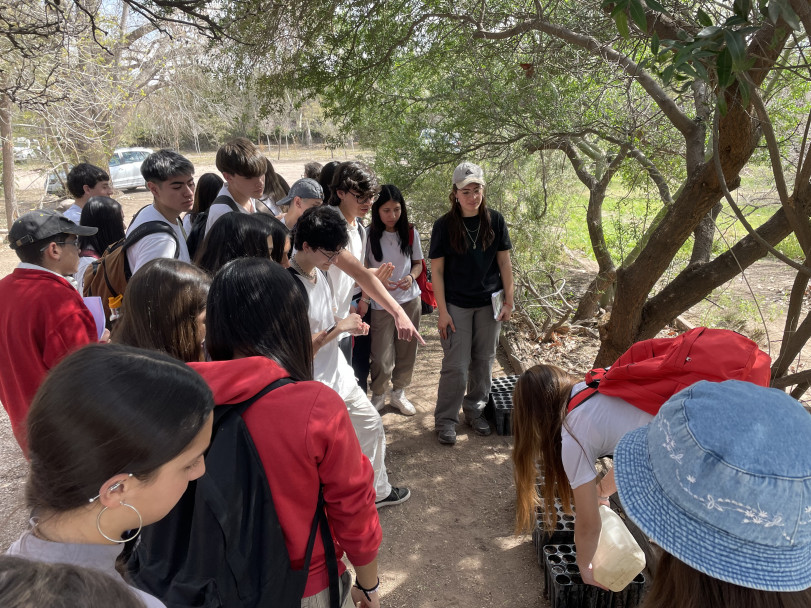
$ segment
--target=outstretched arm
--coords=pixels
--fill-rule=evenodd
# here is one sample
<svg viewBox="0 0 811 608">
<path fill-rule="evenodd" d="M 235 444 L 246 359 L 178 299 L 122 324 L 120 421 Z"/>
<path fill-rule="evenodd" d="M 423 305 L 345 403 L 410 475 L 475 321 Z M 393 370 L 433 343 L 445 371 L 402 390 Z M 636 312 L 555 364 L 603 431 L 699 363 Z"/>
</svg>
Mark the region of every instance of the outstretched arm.
<svg viewBox="0 0 811 608">
<path fill-rule="evenodd" d="M 353 278 L 365 293 L 367 294 L 393 316 L 398 332 L 398 339 L 409 340 L 416 338 L 424 346 L 424 341 L 403 309 L 392 297 L 374 273 L 365 267 L 348 251 L 344 248 L 336 258 L 334 263 L 341 270 Z"/>
</svg>

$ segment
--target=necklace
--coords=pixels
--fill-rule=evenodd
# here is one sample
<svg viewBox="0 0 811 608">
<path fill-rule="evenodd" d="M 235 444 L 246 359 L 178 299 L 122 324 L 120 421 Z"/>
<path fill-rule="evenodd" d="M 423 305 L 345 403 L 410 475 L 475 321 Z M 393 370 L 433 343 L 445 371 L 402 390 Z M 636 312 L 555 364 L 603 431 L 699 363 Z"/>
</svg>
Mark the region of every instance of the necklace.
<svg viewBox="0 0 811 608">
<path fill-rule="evenodd" d="M 471 233 L 472 231 L 468 229 L 465 223 L 463 221 L 463 225 L 472 244 L 472 248 L 475 250 L 477 247 L 477 241 L 479 233 L 481 226 L 481 220 L 480 220 L 477 227 L 475 231 L 475 236 L 472 236 Z"/>
<path fill-rule="evenodd" d="M 317 281 L 317 271 L 314 267 L 309 273 L 305 272 L 295 259 L 294 255 L 290 260 L 290 264 L 298 273 L 314 283 Z"/>
</svg>

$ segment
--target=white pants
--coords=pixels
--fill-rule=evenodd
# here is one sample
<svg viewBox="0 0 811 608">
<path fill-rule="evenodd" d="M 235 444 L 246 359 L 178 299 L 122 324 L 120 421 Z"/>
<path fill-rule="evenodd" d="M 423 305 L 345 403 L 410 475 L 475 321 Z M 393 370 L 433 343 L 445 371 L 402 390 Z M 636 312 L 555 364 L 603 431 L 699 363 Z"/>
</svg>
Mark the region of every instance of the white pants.
<svg viewBox="0 0 811 608">
<path fill-rule="evenodd" d="M 371 403 L 366 394 L 359 386 L 355 385 L 350 392 L 344 399 L 363 454 L 368 457 L 374 470 L 374 484 L 377 501 L 387 498 L 391 491 L 391 485 L 388 480 L 385 462 L 386 439 L 382 420 L 380 415 Z"/>
</svg>

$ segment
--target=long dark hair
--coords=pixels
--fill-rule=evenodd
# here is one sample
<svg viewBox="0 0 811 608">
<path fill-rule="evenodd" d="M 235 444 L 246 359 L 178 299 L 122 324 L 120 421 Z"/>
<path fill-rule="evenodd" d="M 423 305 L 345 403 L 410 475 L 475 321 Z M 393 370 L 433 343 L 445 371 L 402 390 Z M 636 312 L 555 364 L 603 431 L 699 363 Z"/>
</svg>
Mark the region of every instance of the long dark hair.
<svg viewBox="0 0 811 608">
<path fill-rule="evenodd" d="M 223 265 L 234 259 L 244 257 L 257 257 L 268 258 L 270 253 L 268 246 L 267 239 L 271 234 L 270 227 L 255 216 L 239 212 L 230 212 L 220 217 L 211 227 L 195 257 L 195 263 L 213 276 Z"/>
<path fill-rule="evenodd" d="M 264 213 L 257 213 L 250 217 L 265 224 L 269 230 L 273 245 L 270 255 L 270 259 L 280 264 L 284 263 L 283 259 L 286 242 L 291 236 L 290 230 L 279 220 L 271 215 Z"/>
<path fill-rule="evenodd" d="M 811 589 L 793 592 L 766 591 L 744 587 L 719 580 L 693 568 L 666 552 L 662 552 L 657 568 L 657 573 L 642 605 L 643 608 L 804 608 L 811 606 Z"/>
<path fill-rule="evenodd" d="M 197 317 L 205 310 L 210 281 L 209 276 L 203 271 L 185 262 L 169 258 L 158 258 L 147 263 L 132 277 L 125 290 L 121 311 L 121 317 L 114 325 L 112 338 L 113 342 L 161 351 L 184 362 L 204 360 L 203 336 L 198 333 Z"/>
<path fill-rule="evenodd" d="M 238 354 L 244 356 L 261 356 L 274 360 L 289 373 L 292 378 L 299 381 L 313 379 L 313 349 L 307 311 L 308 302 L 296 284 L 297 279 L 279 265 L 266 259 L 249 258 L 235 260 L 225 265 L 215 277 L 209 294 L 206 318 L 206 345 L 212 360 L 231 360 Z"/>
<path fill-rule="evenodd" d="M 263 193 L 263 197 L 276 202 L 286 197 L 290 188 L 285 179 L 279 174 L 275 170 L 270 160 L 265 156 L 266 165 L 265 182 Z"/>
<path fill-rule="evenodd" d="M 82 226 L 98 227 L 97 234 L 78 237 L 78 246 L 80 251 L 91 248 L 99 255 L 105 252 L 108 246 L 124 238 L 125 233 L 122 207 L 116 200 L 105 196 L 94 196 L 87 200 L 82 210 L 80 222 Z"/>
<path fill-rule="evenodd" d="M 202 212 L 207 212 L 213 202 L 216 198 L 224 183 L 223 179 L 215 173 L 207 172 L 198 179 L 194 195 L 194 202 L 191 214 L 195 215 Z"/>
<path fill-rule="evenodd" d="M 89 499 L 96 495 L 102 483 L 117 474 L 130 473 L 142 480 L 148 480 L 158 469 L 181 453 L 201 430 L 214 406 L 213 394 L 199 375 L 179 361 L 161 353 L 121 345 L 91 344 L 70 355 L 51 370 L 36 394 L 27 416 L 27 434 L 30 462 L 30 471 L 26 487 L 26 499 L 29 509 L 53 513 L 62 513 L 87 505 Z"/>
<path fill-rule="evenodd" d="M 516 496 L 516 534 L 530 532 L 535 524 L 535 507 L 542 503 L 547 519 L 544 523 L 550 530 L 554 525 L 552 518 L 555 498 L 559 498 L 566 509 L 570 510 L 573 500 L 573 493 L 564 469 L 561 454 L 561 439 L 571 390 L 578 381 L 574 376 L 553 365 L 540 364 L 532 367 L 523 373 L 516 383 L 513 395 L 513 424 L 514 444 L 512 456 Z M 540 496 L 536 488 L 539 467 L 544 479 Z"/>
<path fill-rule="evenodd" d="M 470 247 L 470 241 L 464 224 L 462 211 L 457 196 L 458 189 L 454 183 L 448 198 L 451 204 L 451 209 L 446 215 L 451 247 L 459 254 L 465 253 Z M 481 204 L 478 210 L 478 217 L 480 221 L 480 227 L 477 240 L 482 243 L 482 250 L 488 247 L 495 241 L 495 235 L 492 227 L 490 214 L 486 204 L 485 195 L 483 191 Z"/>
<path fill-rule="evenodd" d="M 409 224 L 405 201 L 401 192 L 395 185 L 387 184 L 382 186 L 379 198 L 373 204 L 371 212 L 372 217 L 368 235 L 371 251 L 375 259 L 382 262 L 382 249 L 380 243 L 380 239 L 386 228 L 380 216 L 379 211 L 381 206 L 391 201 L 398 203 L 401 209 L 401 214 L 395 226 L 395 230 L 399 236 L 401 252 L 410 259 L 412 254 L 412 247 L 409 243 L 411 228 Z"/>
</svg>

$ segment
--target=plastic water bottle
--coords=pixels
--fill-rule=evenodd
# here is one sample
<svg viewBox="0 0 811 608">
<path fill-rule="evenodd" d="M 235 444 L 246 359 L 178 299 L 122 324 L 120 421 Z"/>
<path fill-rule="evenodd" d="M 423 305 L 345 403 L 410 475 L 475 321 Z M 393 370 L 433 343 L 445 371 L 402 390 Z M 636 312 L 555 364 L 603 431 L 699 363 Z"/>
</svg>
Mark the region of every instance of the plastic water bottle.
<svg viewBox="0 0 811 608">
<path fill-rule="evenodd" d="M 620 517 L 606 505 L 600 505 L 599 510 L 602 526 L 597 548 L 592 560 L 593 576 L 595 581 L 615 592 L 621 591 L 644 569 L 646 562 L 643 552 Z"/>
</svg>

